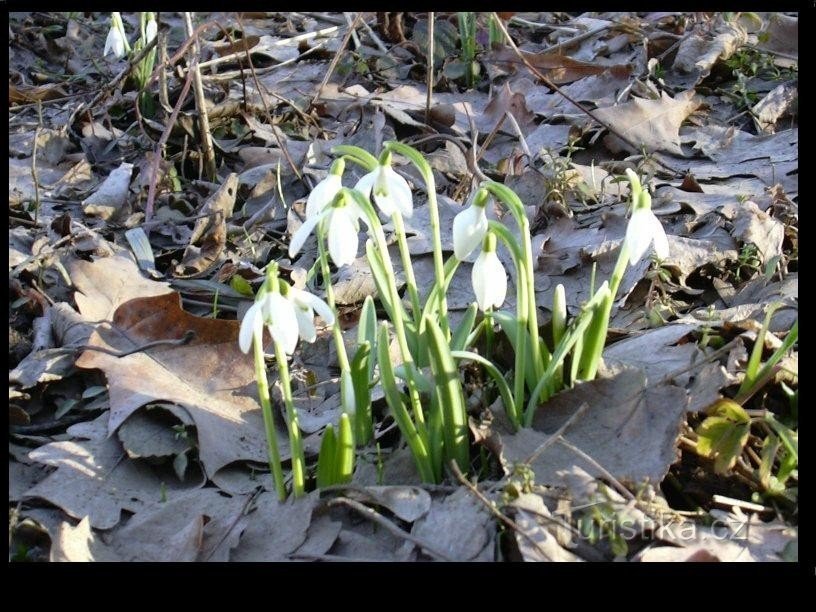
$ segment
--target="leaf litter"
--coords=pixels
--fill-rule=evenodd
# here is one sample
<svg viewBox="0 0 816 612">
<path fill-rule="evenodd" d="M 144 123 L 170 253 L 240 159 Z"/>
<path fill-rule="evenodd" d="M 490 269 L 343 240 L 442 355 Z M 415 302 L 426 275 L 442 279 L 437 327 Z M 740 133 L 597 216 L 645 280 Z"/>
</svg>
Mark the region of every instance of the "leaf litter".
<svg viewBox="0 0 816 612">
<path fill-rule="evenodd" d="M 798 241 L 797 14 L 519 13 L 506 22 L 526 61 L 594 113 L 593 119 L 537 80 L 510 46 L 486 44 L 488 15 L 479 15 L 477 86 L 469 89 L 451 67 L 460 50 L 455 14 L 438 13 L 430 124 L 425 125 L 427 14 L 397 13 L 383 48 L 375 13 L 364 13 L 351 50 L 339 45 L 350 22 L 335 28 L 329 14 L 218 14 L 244 33 L 255 76 L 216 30 L 201 35 L 202 73 L 219 165 L 217 176 L 203 176 L 193 112 L 181 112 L 153 177 L 152 154 L 182 84 L 168 70 L 160 114 L 132 116 L 137 97 L 121 83 L 89 107 L 90 97 L 115 77 L 115 64 L 90 63 L 105 39 L 96 16 L 61 17 L 49 25 L 40 13 L 19 13 L 10 20 L 9 234 L 10 322 L 19 355 L 10 366 L 10 416 L 16 415 L 10 438 L 10 502 L 21 503 L 17 541 L 36 524 L 50 543 L 50 560 L 552 560 L 788 560 L 796 558 L 796 501 L 783 496 L 779 512 L 744 500 L 718 511 L 708 495 L 703 510 L 715 525 L 709 528 L 671 508 L 691 509 L 670 483 L 697 486 L 686 467 L 706 463 L 691 452 L 689 432 L 711 406 L 734 393 L 767 307 L 780 300 L 765 348 L 772 352 L 798 316 Z M 479 131 L 476 160 L 485 174 L 516 189 L 527 207 L 537 257 L 536 302 L 549 313 L 556 284 L 565 284 L 571 314 L 587 299 L 590 279 L 610 274 L 625 226 L 627 188 L 612 179 L 639 164 L 669 238 L 670 254 L 657 277 L 646 262 L 627 271 L 613 313 L 604 376 L 556 395 L 536 413 L 532 429 L 510 432 L 498 401 L 475 418 L 490 458 L 486 478 L 473 487 L 454 481 L 444 492 L 420 485 L 409 453 L 382 426 L 380 455 L 359 463 L 354 486 L 279 503 L 271 491 L 252 361 L 237 350 L 237 318 L 247 306 L 242 285 L 257 286 L 264 263 L 276 257 L 289 275 L 314 263 L 314 242 L 290 268 L 283 254 L 310 186 L 325 177 L 333 144 L 355 144 L 375 153 L 384 139 L 421 138 L 441 132 L 458 139 L 466 151 L 441 138 L 421 145 L 434 170 L 440 195 L 443 248 L 449 252 L 451 220 L 469 196 L 471 125 Z M 339 414 L 336 356 L 323 331 L 317 344 L 294 356 L 292 371 L 309 454 L 317 451 L 322 428 Z M 353 339 L 355 311 L 375 289 L 364 258 L 336 274 L 333 286 Z M 430 223 L 421 195 L 407 228 L 419 286 L 431 286 Z M 467 263 L 454 275 L 449 296 L 453 324 L 472 300 Z M 32 59 L 41 56 L 53 75 L 69 70 L 72 79 L 45 84 Z M 761 410 L 780 411 L 777 387 L 752 401 Z M 627 538 L 609 524 L 635 523 L 645 539 Z M 49 38 L 24 40 L 19 31 L 56 26 Z M 153 219 L 143 218 L 150 181 L 157 186 Z M 783 362 L 786 381 L 797 381 L 798 353 Z M 497 525 L 513 530 L 511 544 L 497 547 Z M 697 187 L 693 193 L 672 169 L 688 171 Z M 181 29 L 181 19 L 163 12 L 164 28 Z M 397 165 L 414 186 L 423 183 L 410 167 Z M 689 532 L 665 532 L 666 515 Z M 81 390 L 102 386 L 108 392 L 84 397 Z M 374 414 L 385 415 L 375 388 Z"/>
</svg>

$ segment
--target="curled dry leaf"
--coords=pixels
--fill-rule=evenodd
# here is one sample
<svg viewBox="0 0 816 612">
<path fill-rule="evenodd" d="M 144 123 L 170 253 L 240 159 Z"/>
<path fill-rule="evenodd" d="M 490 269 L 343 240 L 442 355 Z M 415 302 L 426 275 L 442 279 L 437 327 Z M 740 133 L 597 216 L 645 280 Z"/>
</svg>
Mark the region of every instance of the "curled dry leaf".
<svg viewBox="0 0 816 612">
<path fill-rule="evenodd" d="M 200 214 L 205 215 L 197 220 L 188 246 L 185 251 L 182 261 L 175 267 L 175 275 L 182 277 L 196 276 L 207 270 L 215 263 L 225 247 L 227 234 L 226 221 L 232 215 L 236 197 L 238 184 L 238 177 L 237 173 L 231 173 L 217 191 L 205 202 Z"/>
<path fill-rule="evenodd" d="M 132 172 L 134 167 L 132 163 L 124 162 L 111 173 L 94 193 L 82 202 L 84 214 L 97 216 L 104 220 L 108 220 L 116 217 L 117 219 L 126 217 L 131 211 L 127 201 Z"/>
</svg>

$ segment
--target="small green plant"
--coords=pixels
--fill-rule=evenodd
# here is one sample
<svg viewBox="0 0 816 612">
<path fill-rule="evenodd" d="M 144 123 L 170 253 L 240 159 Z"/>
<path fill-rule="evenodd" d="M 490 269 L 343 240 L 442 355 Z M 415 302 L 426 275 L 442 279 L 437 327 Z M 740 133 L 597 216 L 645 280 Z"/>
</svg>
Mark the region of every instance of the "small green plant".
<svg viewBox="0 0 816 612">
<path fill-rule="evenodd" d="M 553 300 L 552 343 L 541 337 L 533 276 L 534 263 L 529 223 L 523 203 L 510 188 L 492 181 L 483 181 L 453 221 L 453 255 L 444 259 L 434 174 L 422 153 L 400 142 L 387 142 L 378 158 L 357 147 L 342 145 L 331 150 L 337 156 L 326 178 L 316 185 L 306 201 L 306 219 L 292 236 L 288 255 L 293 259 L 313 233 L 317 240 L 319 268 L 326 293 L 326 302 L 279 279 L 275 261 L 267 265 L 267 276 L 241 325 L 240 346 L 245 353 L 254 345 L 256 372 L 267 434 L 270 463 L 279 496 L 286 496 L 270 402 L 262 346 L 264 325 L 272 337 L 282 386 L 292 455 L 293 494 L 304 493 L 306 469 L 288 377 L 287 358 L 296 348 L 298 336 L 312 342 L 316 335 L 312 314 L 316 310 L 331 327 L 339 361 L 342 415 L 338 429 L 326 429 L 318 458 L 317 485 L 323 487 L 350 479 L 354 468 L 354 447 L 367 445 L 372 439 L 371 387 L 379 381 L 389 409 L 411 453 L 423 482 L 440 482 L 452 461 L 464 473 L 472 472 L 464 386 L 460 365 L 464 360 L 481 369 L 494 384 L 513 427 L 530 426 L 537 408 L 554 394 L 576 382 L 595 379 L 605 342 L 611 308 L 626 267 L 638 263 L 652 247 L 661 260 L 668 256 L 668 241 L 660 223 L 651 210 L 651 197 L 631 170 L 627 171 L 632 187 L 632 213 L 613 274 L 592 293 L 573 320 L 568 319 L 564 287 L 556 288 Z M 338 268 L 355 262 L 359 248 L 359 231 L 366 226 L 365 254 L 386 319 L 378 323 L 372 299 L 363 304 L 354 357 L 349 360 L 336 313 L 329 260 Z M 414 213 L 411 185 L 391 167 L 394 154 L 406 158 L 418 170 L 427 194 L 433 257 L 433 282 L 421 301 L 403 221 Z M 475 255 L 470 276 L 475 299 L 455 328 L 449 322 L 446 293 L 459 264 Z M 381 215 L 392 223 L 407 290 L 404 299 L 399 293 Z M 511 343 L 513 360 L 509 371 L 491 359 L 496 324 Z M 498 249 L 508 251 L 515 272 L 516 312 L 502 310 L 509 283 Z M 507 209 L 519 232 L 513 234 L 506 224 L 487 219 L 486 206 L 492 201 Z M 367 172 L 351 190 L 341 184 L 347 161 L 360 166 Z M 391 339 L 396 339 L 398 358 L 391 353 Z M 479 352 L 483 337 L 486 353 Z"/>
</svg>

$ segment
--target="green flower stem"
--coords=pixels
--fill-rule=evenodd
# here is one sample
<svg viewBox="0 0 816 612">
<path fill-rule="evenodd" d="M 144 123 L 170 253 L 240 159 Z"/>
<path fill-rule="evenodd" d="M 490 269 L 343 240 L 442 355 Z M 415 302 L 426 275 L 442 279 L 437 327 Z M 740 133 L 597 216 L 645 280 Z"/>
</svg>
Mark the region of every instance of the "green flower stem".
<svg viewBox="0 0 816 612">
<path fill-rule="evenodd" d="M 622 240 L 617 261 L 609 282 L 609 298 L 597 306 L 593 317 L 594 321 L 587 329 L 582 347 L 577 374 L 577 380 L 593 380 L 597 374 L 606 338 L 612 307 L 628 263 L 629 255 L 629 246 Z"/>
<path fill-rule="evenodd" d="M 573 329 L 565 334 L 553 353 L 549 364 L 530 396 L 524 415 L 524 427 L 531 427 L 536 407 L 541 402 L 545 402 L 549 397 L 547 390 L 558 367 L 562 365 L 566 356 L 576 344 L 583 341 L 585 331 L 592 321 L 594 312 L 603 299 L 608 298 L 608 291 L 599 290 L 585 305 L 573 323 Z"/>
<path fill-rule="evenodd" d="M 319 262 L 324 282 L 327 303 L 333 312 L 337 313 L 330 272 L 328 261 L 326 245 L 326 234 L 324 226 L 325 220 L 320 225 L 318 232 L 318 241 Z M 338 360 L 341 372 L 350 371 L 350 363 L 340 327 L 339 318 L 335 315 L 335 321 L 332 327 L 333 336 L 338 356 Z"/>
<path fill-rule="evenodd" d="M 336 156 L 340 155 L 348 160 L 356 163 L 364 168 L 369 172 L 373 171 L 379 164 L 377 158 L 372 155 L 367 151 L 359 147 L 351 145 L 338 145 L 331 148 L 331 153 Z"/>
<path fill-rule="evenodd" d="M 385 144 L 385 148 L 407 157 L 419 171 L 425 183 L 428 201 L 431 231 L 433 242 L 433 254 L 436 285 L 442 287 L 445 279 L 441 240 L 440 223 L 435 182 L 432 169 L 423 156 L 416 149 L 398 142 L 390 141 Z M 439 307 L 439 319 L 442 330 L 446 338 L 450 338 L 450 331 L 447 316 L 447 300 L 443 294 Z"/>
<path fill-rule="evenodd" d="M 516 220 L 520 231 L 525 264 L 528 305 L 528 323 L 532 345 L 532 353 L 535 370 L 537 377 L 541 376 L 547 364 L 541 357 L 543 348 L 545 360 L 549 361 L 549 355 L 539 341 L 537 306 L 535 299 L 535 288 L 533 271 L 534 265 L 529 224 L 522 202 L 512 190 L 502 184 L 492 181 L 483 184 L 492 194 L 506 204 Z"/>
<path fill-rule="evenodd" d="M 270 470 L 273 477 L 275 487 L 280 501 L 286 501 L 286 492 L 277 440 L 277 435 L 271 403 L 269 388 L 265 365 L 261 334 L 253 338 L 255 374 L 259 395 L 267 441 L 267 448 Z"/>
<path fill-rule="evenodd" d="M 297 414 L 293 403 L 287 357 L 282 345 L 278 341 L 274 341 L 274 346 L 280 381 L 282 386 L 284 402 L 286 407 L 287 427 L 289 435 L 293 481 L 293 493 L 296 498 L 302 496 L 305 491 L 305 461 Z"/>
<path fill-rule="evenodd" d="M 422 317 L 420 325 L 420 336 L 425 332 L 425 318 L 431 316 L 440 301 L 440 295 L 444 297 L 451 282 L 456 270 L 461 262 L 455 257 L 450 257 L 445 263 L 443 271 L 444 277 L 444 281 L 441 286 L 435 283 L 426 299 L 426 302 L 422 312 Z"/>
<path fill-rule="evenodd" d="M 420 430 L 424 432 L 424 425 L 425 421 L 415 376 L 416 376 L 414 361 L 409 346 L 406 335 L 401 302 L 395 283 L 395 276 L 390 257 L 386 257 L 388 253 L 386 240 L 378 217 L 371 204 L 363 195 L 356 191 L 343 188 L 343 192 L 354 199 L 366 216 L 370 230 L 374 235 L 376 245 L 382 255 L 383 268 L 386 272 L 388 289 L 393 306 L 393 324 L 405 367 L 408 389 L 415 421 Z"/>
<path fill-rule="evenodd" d="M 506 412 L 514 427 L 518 430 L 521 426 L 521 416 L 519 413 L 508 384 L 496 366 L 488 359 L 476 353 L 468 351 L 452 351 L 451 353 L 454 358 L 460 360 L 465 359 L 473 361 L 482 365 L 495 382 L 499 390 L 500 395 L 504 403 Z"/>
<path fill-rule="evenodd" d="M 402 216 L 398 211 L 391 216 L 397 236 L 402 265 L 405 273 L 407 287 L 410 299 L 415 329 L 419 329 L 420 325 L 420 319 L 422 312 L 419 299 L 415 276 L 412 264 L 403 221 Z"/>
<path fill-rule="evenodd" d="M 526 345 L 527 335 L 525 328 L 527 324 L 529 303 L 527 299 L 527 291 L 528 287 L 526 282 L 525 261 L 516 241 L 508 229 L 500 223 L 490 220 L 489 225 L 490 229 L 502 240 L 510 252 L 516 267 L 516 282 L 517 296 L 516 301 L 517 315 L 516 319 L 517 323 L 515 354 L 514 391 L 514 400 L 516 405 L 521 405 L 524 399 L 524 389 L 526 373 L 526 355 L 527 349 Z M 537 336 L 532 336 L 532 343 L 537 345 Z"/>
</svg>

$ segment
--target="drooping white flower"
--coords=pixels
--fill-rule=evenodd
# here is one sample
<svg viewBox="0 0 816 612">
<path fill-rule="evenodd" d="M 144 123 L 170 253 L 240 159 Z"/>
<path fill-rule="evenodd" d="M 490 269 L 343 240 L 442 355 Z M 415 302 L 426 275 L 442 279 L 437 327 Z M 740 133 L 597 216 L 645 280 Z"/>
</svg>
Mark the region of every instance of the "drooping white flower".
<svg viewBox="0 0 816 612">
<path fill-rule="evenodd" d="M 124 35 L 121 18 L 118 12 L 113 12 L 111 19 L 111 27 L 108 34 L 103 54 L 104 57 L 111 53 L 119 60 L 125 57 L 127 44 Z"/>
<path fill-rule="evenodd" d="M 314 320 L 315 313 L 319 314 L 323 319 L 327 325 L 333 325 L 335 318 L 332 309 L 322 300 L 316 296 L 308 292 L 293 287 L 289 289 L 288 296 L 295 308 L 299 335 L 301 339 L 311 343 L 315 341 L 317 335 Z"/>
<path fill-rule="evenodd" d="M 151 42 L 155 38 L 157 34 L 157 21 L 153 18 L 149 18 L 147 22 L 145 31 L 146 37 L 146 44 Z"/>
<path fill-rule="evenodd" d="M 453 221 L 453 247 L 455 256 L 460 260 L 464 260 L 478 247 L 482 244 L 488 229 L 488 221 L 486 216 L 487 190 L 479 190 L 468 207 L 457 214 Z"/>
<path fill-rule="evenodd" d="M 292 301 L 288 300 L 276 290 L 260 293 L 255 302 L 246 312 L 241 324 L 239 334 L 239 346 L 242 352 L 247 353 L 252 346 L 253 338 L 257 337 L 259 342 L 265 324 L 273 340 L 280 342 L 286 354 L 292 354 L 296 348 L 299 332 L 298 320 L 295 307 Z"/>
<path fill-rule="evenodd" d="M 306 210 L 306 214 L 307 218 L 318 214 L 331 204 L 342 186 L 341 178 L 345 167 L 344 159 L 340 158 L 333 163 L 326 178 L 319 182 L 314 188 L 307 199 Z"/>
<path fill-rule="evenodd" d="M 663 226 L 651 210 L 651 198 L 645 189 L 640 194 L 628 224 L 623 244 L 629 248 L 629 263 L 633 266 L 642 259 L 653 243 L 654 249 L 659 258 L 664 259 L 669 255 L 668 241 Z"/>
<path fill-rule="evenodd" d="M 496 253 L 496 238 L 492 233 L 488 233 L 483 243 L 482 251 L 474 262 L 471 275 L 474 292 L 479 309 L 484 311 L 491 307 L 498 308 L 504 303 L 507 290 L 507 277 L 503 266 Z"/>
<path fill-rule="evenodd" d="M 327 219 L 326 223 L 329 255 L 336 266 L 340 267 L 351 263 L 356 259 L 359 242 L 358 234 L 361 211 L 356 204 L 345 199 L 341 199 L 326 207 L 320 212 L 306 219 L 292 237 L 289 249 L 289 255 L 291 259 L 300 251 L 308 236 L 323 219 Z"/>
<path fill-rule="evenodd" d="M 354 189 L 360 192 L 368 199 L 373 194 L 374 201 L 381 211 L 389 217 L 398 211 L 405 218 L 411 217 L 413 213 L 413 202 L 411 190 L 406 180 L 390 167 L 390 153 L 375 169 L 364 176 L 355 185 Z"/>
</svg>

